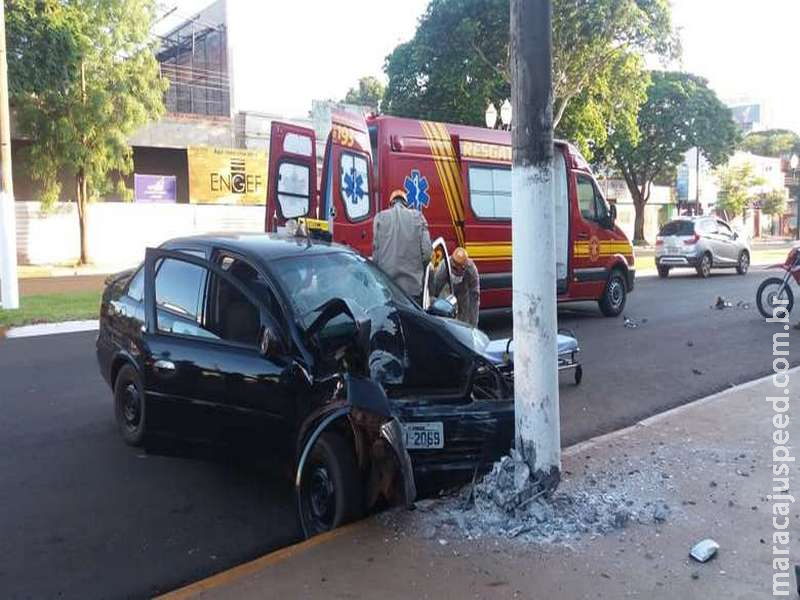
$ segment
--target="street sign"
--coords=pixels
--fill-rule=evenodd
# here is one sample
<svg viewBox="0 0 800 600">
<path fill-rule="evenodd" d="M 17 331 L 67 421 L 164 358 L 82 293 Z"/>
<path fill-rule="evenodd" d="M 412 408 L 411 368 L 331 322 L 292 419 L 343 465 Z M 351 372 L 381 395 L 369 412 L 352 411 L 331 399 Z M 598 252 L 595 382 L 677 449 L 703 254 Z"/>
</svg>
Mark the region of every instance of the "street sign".
<svg viewBox="0 0 800 600">
<path fill-rule="evenodd" d="M 146 203 L 177 202 L 176 181 L 176 177 L 169 175 L 162 175 L 138 174 L 134 174 L 134 197 L 136 202 Z"/>
</svg>

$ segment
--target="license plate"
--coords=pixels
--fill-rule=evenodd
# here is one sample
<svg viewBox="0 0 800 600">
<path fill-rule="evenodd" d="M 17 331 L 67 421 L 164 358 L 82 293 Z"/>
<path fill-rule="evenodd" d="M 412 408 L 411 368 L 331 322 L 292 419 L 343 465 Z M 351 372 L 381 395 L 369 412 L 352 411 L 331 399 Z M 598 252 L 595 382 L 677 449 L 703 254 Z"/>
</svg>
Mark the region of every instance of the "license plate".
<svg viewBox="0 0 800 600">
<path fill-rule="evenodd" d="M 669 254 L 679 254 L 680 252 L 680 248 L 677 246 L 669 246 L 667 250 Z"/>
<path fill-rule="evenodd" d="M 440 449 L 444 447 L 443 422 L 419 422 L 406 424 L 405 425 L 406 448 L 410 450 L 417 449 Z"/>
</svg>

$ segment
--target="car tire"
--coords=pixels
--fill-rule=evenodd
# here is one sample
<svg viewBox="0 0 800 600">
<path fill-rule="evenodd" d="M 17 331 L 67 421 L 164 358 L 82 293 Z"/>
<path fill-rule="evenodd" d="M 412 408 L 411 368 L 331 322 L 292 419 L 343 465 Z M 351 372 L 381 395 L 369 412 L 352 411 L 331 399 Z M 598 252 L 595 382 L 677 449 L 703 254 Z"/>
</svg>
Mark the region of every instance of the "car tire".
<svg viewBox="0 0 800 600">
<path fill-rule="evenodd" d="M 666 266 L 658 266 L 657 269 L 659 278 L 665 278 L 669 277 L 670 267 Z"/>
<path fill-rule="evenodd" d="M 697 265 L 696 270 L 698 276 L 705 279 L 710 276 L 712 265 L 713 267 L 712 257 L 710 253 L 706 252 L 702 256 L 699 264 Z"/>
<path fill-rule="evenodd" d="M 624 275 L 620 269 L 613 269 L 608 279 L 603 294 L 598 303 L 601 311 L 604 316 L 611 317 L 615 317 L 620 315 L 624 309 L 627 298 L 627 289 Z"/>
<path fill-rule="evenodd" d="M 356 461 L 355 453 L 350 443 L 340 435 L 330 432 L 324 432 L 316 441 L 303 468 L 299 493 L 300 518 L 304 533 L 309 538 L 361 518 L 364 511 L 364 492 Z"/>
<path fill-rule="evenodd" d="M 750 258 L 749 253 L 744 249 L 740 254 L 737 263 L 736 269 L 737 273 L 741 275 L 745 275 L 748 271 L 750 263 Z"/>
<path fill-rule="evenodd" d="M 146 436 L 146 405 L 143 385 L 137 369 L 130 365 L 125 365 L 120 370 L 115 381 L 114 394 L 115 417 L 121 435 L 126 444 L 133 446 L 140 446 L 144 444 Z"/>
<path fill-rule="evenodd" d="M 783 284 L 783 278 L 771 277 L 763 281 L 760 285 L 757 291 L 756 298 L 757 307 L 763 318 L 772 318 L 774 306 L 771 302 L 771 296 L 777 292 Z M 792 312 L 794 300 L 792 290 L 788 281 L 782 291 L 786 297 L 786 303 L 781 305 L 785 308 L 787 314 Z M 767 290 L 773 287 L 776 289 L 768 291 Z"/>
<path fill-rule="evenodd" d="M 575 369 L 574 376 L 574 381 L 576 386 L 581 384 L 582 379 L 583 375 L 583 370 L 581 365 L 577 365 Z"/>
</svg>

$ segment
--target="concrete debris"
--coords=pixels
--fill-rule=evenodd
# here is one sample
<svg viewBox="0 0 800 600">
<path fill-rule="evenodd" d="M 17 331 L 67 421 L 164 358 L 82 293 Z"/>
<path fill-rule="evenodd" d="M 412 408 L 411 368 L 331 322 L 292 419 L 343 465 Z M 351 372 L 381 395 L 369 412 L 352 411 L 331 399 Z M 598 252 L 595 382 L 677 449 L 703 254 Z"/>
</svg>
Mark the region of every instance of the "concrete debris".
<svg viewBox="0 0 800 600">
<path fill-rule="evenodd" d="M 624 327 L 627 328 L 632 329 L 637 328 L 641 325 L 637 321 L 626 316 L 624 316 Z"/>
<path fill-rule="evenodd" d="M 715 555 L 719 548 L 719 544 L 712 539 L 708 538 L 695 544 L 690 551 L 690 556 L 699 562 L 704 563 L 711 559 Z"/>
<path fill-rule="evenodd" d="M 432 539 L 445 535 L 450 539 L 506 538 L 530 542 L 559 543 L 620 531 L 633 522 L 645 524 L 662 523 L 671 517 L 671 508 L 664 502 L 665 492 L 670 490 L 670 479 L 662 477 L 662 471 L 651 469 L 598 470 L 579 478 L 563 480 L 557 491 L 549 496 L 531 476 L 531 469 L 517 452 L 512 451 L 512 455 L 502 457 L 484 477 L 460 491 L 436 500 L 436 504 L 428 510 L 414 510 L 414 532 L 404 528 L 406 533 Z M 475 498 L 473 503 L 464 502 L 469 497 Z"/>
</svg>

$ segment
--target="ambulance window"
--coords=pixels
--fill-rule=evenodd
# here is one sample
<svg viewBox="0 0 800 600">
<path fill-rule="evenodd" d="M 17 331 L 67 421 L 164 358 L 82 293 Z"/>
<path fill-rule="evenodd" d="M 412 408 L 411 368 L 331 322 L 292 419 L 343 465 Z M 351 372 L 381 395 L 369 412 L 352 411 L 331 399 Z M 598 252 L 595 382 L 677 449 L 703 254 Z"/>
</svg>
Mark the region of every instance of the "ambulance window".
<svg viewBox="0 0 800 600">
<path fill-rule="evenodd" d="M 511 219 L 511 171 L 507 168 L 480 167 L 472 166 L 469 170 L 469 182 L 471 205 L 473 211 L 477 218 L 496 219 Z"/>
<path fill-rule="evenodd" d="M 370 198 L 368 164 L 365 158 L 345 151 L 341 157 L 341 196 L 347 217 L 351 221 L 356 221 L 364 219 L 370 211 Z"/>
<path fill-rule="evenodd" d="M 309 209 L 310 184 L 309 177 L 310 170 L 308 166 L 287 162 L 282 162 L 278 170 L 277 193 L 278 200 L 282 217 L 287 219 L 300 217 L 306 215 Z"/>
<path fill-rule="evenodd" d="M 590 177 L 578 174 L 577 177 L 577 189 L 578 201 L 581 215 L 585 220 L 597 221 L 594 185 Z"/>
</svg>

